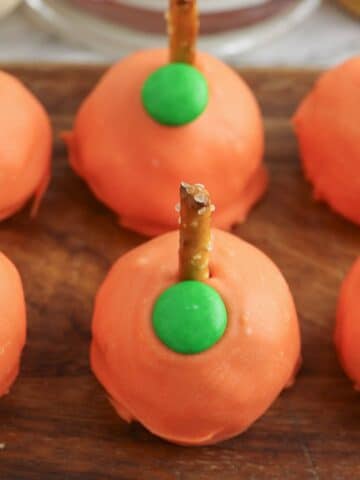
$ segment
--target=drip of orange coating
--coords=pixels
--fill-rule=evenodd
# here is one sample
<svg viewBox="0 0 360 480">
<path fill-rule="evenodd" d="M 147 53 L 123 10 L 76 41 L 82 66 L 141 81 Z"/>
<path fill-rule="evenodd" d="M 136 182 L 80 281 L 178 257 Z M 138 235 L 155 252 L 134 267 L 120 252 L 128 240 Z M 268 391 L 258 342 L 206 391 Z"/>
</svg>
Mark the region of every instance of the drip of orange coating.
<svg viewBox="0 0 360 480">
<path fill-rule="evenodd" d="M 360 391 L 360 352 L 359 348 L 360 336 L 360 325 L 359 321 L 360 309 L 359 293 L 360 289 L 360 258 L 358 258 L 347 275 L 342 284 L 337 307 L 336 324 L 334 339 L 339 360 L 344 370 L 353 383 L 356 390 Z"/>
<path fill-rule="evenodd" d="M 9 390 L 18 375 L 21 355 L 26 339 L 26 309 L 22 284 L 18 271 L 14 265 L 5 255 L 0 252 L 0 297 L 1 301 L 0 308 L 0 396 L 5 395 Z"/>
<path fill-rule="evenodd" d="M 199 24 L 197 4 L 196 0 L 170 0 L 169 4 L 168 21 L 168 29 L 170 53 L 170 62 L 174 62 L 192 64 L 195 62 L 195 50 L 197 37 L 199 28 Z"/>
<path fill-rule="evenodd" d="M 179 252 L 180 270 L 180 280 L 184 281 L 189 280 L 204 281 L 209 278 L 209 253 L 211 249 L 211 217 L 214 207 L 211 203 L 210 196 L 208 192 L 202 184 L 190 184 L 182 182 L 180 188 L 180 248 Z"/>
</svg>

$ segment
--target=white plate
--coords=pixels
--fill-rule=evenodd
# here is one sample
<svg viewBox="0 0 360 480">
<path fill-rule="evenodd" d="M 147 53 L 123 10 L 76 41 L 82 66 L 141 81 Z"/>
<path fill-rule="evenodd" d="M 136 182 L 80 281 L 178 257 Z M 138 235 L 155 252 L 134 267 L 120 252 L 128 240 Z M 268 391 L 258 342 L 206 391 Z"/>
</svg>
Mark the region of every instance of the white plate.
<svg viewBox="0 0 360 480">
<path fill-rule="evenodd" d="M 268 3 L 269 0 L 198 0 L 199 8 L 201 12 L 214 12 L 225 11 L 243 8 L 247 8 L 256 6 Z M 161 11 L 165 11 L 168 4 L 168 0 L 115 0 L 115 3 L 124 4 L 134 7 L 138 7 L 147 9 L 152 10 Z"/>
<path fill-rule="evenodd" d="M 118 25 L 85 13 L 58 0 L 24 0 L 32 17 L 39 22 L 49 30 L 57 32 L 64 37 L 90 47 L 104 54 L 111 59 L 115 59 L 136 49 L 157 47 L 166 45 L 165 35 L 148 34 Z M 219 57 L 230 59 L 234 56 L 251 49 L 260 44 L 266 43 L 275 37 L 286 32 L 303 20 L 320 5 L 321 0 L 303 0 L 294 2 L 294 6 L 280 14 L 256 25 L 220 34 L 201 35 L 199 42 L 200 49 L 207 51 Z"/>
</svg>

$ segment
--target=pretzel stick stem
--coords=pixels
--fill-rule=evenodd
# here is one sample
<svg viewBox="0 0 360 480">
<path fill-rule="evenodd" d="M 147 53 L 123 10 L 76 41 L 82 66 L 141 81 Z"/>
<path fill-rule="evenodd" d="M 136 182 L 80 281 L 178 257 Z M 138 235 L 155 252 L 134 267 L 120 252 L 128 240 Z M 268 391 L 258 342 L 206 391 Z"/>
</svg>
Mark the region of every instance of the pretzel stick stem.
<svg viewBox="0 0 360 480">
<path fill-rule="evenodd" d="M 210 274 L 209 269 L 209 260 L 211 248 L 211 218 L 214 207 L 211 203 L 209 194 L 203 185 L 199 184 L 192 185 L 182 182 L 180 188 L 180 248 L 179 252 L 180 274 L 180 280 L 191 280 L 204 281 L 209 278 Z"/>
<path fill-rule="evenodd" d="M 197 0 L 169 0 L 168 25 L 168 29 L 170 52 L 170 62 L 177 62 L 181 63 L 194 64 L 195 60 L 196 46 L 196 42 L 199 28 L 199 24 L 197 4 Z"/>
</svg>

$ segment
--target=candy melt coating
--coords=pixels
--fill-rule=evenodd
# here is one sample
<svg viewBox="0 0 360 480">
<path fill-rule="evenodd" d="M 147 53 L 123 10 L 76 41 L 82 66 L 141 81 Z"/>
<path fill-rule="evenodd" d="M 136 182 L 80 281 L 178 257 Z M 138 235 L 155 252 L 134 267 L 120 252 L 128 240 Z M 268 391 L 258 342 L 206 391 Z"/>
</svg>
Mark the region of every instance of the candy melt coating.
<svg viewBox="0 0 360 480">
<path fill-rule="evenodd" d="M 172 126 L 180 126 L 191 122 L 197 118 L 205 109 L 208 102 L 208 89 L 206 80 L 199 70 L 190 65 L 179 63 L 171 63 L 160 68 L 150 75 L 146 81 L 142 89 L 142 97 L 143 105 L 148 114 L 156 121 L 162 124 Z"/>
<path fill-rule="evenodd" d="M 52 137 L 49 119 L 44 109 L 31 93 L 16 79 L 10 75 L 0 71 L 0 220 L 9 216 L 22 207 L 31 197 L 35 196 L 33 212 L 35 212 L 46 189 L 50 176 L 50 164 Z"/>
<path fill-rule="evenodd" d="M 360 320 L 360 257 L 355 263 L 345 279 L 342 286 L 338 303 L 337 318 L 335 333 L 335 342 L 339 359 L 345 371 L 354 384 L 357 389 L 360 389 Z"/>
<path fill-rule="evenodd" d="M 315 197 L 328 203 L 334 210 L 353 222 L 360 223 L 360 101 L 360 55 L 333 69 L 322 75 L 320 79 L 310 93 L 301 104 L 294 118 L 294 126 L 298 137 L 303 167 L 307 177 L 313 184 Z"/>
<path fill-rule="evenodd" d="M 193 354 L 202 352 L 213 346 L 222 336 L 226 328 L 227 320 L 226 308 L 218 292 L 204 283 L 196 281 L 184 281 L 176 284 L 165 290 L 156 301 L 152 313 L 152 320 L 154 329 L 157 336 L 168 348 L 179 353 L 188 354 Z"/>
<path fill-rule="evenodd" d="M 296 312 L 288 286 L 276 266 L 256 248 L 225 232 L 214 230 L 211 263 L 211 277 L 206 283 L 219 292 L 227 308 L 228 322 L 226 332 L 220 341 L 210 349 L 198 355 L 182 355 L 171 351 L 158 340 L 152 327 L 151 314 L 155 301 L 163 291 L 178 281 L 178 234 L 174 232 L 154 239 L 121 257 L 107 276 L 97 296 L 92 329 L 91 364 L 94 372 L 109 394 L 113 404 L 122 418 L 127 421 L 137 420 L 155 434 L 179 444 L 196 445 L 212 444 L 241 433 L 266 411 L 282 390 L 292 381 L 298 365 L 300 353 L 300 338 Z"/>
<path fill-rule="evenodd" d="M 249 88 L 235 72 L 218 60 L 206 54 L 199 54 L 196 66 L 207 80 L 209 91 L 209 102 L 204 112 L 194 121 L 182 127 L 170 128 L 154 121 L 146 112 L 142 105 L 141 90 L 149 75 L 168 62 L 168 51 L 164 49 L 143 51 L 131 55 L 110 69 L 83 104 L 76 117 L 73 132 L 63 135 L 69 146 L 71 164 L 78 174 L 85 179 L 97 197 L 116 212 L 124 226 L 148 235 L 155 235 L 177 228 L 177 215 L 173 208 L 178 201 L 178 186 L 183 179 L 190 183 L 204 183 L 212 194 L 212 199 L 217 208 L 214 214 L 214 225 L 228 230 L 235 222 L 244 220 L 249 210 L 266 190 L 267 178 L 262 162 L 264 144 L 262 119 L 255 99 Z"/>
<path fill-rule="evenodd" d="M 0 252 L 0 396 L 6 394 L 18 374 L 19 368 L 20 356 L 25 343 L 26 331 L 26 317 L 25 304 L 22 285 L 20 277 L 14 265 Z"/>
</svg>

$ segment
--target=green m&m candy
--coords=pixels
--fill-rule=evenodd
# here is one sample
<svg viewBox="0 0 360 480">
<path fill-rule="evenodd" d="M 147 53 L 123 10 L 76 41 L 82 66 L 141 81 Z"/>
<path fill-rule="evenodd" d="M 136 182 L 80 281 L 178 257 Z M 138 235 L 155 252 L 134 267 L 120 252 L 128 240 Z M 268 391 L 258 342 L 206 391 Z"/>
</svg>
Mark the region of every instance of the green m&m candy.
<svg viewBox="0 0 360 480">
<path fill-rule="evenodd" d="M 160 341 L 173 351 L 183 354 L 198 354 L 210 348 L 222 338 L 227 326 L 227 312 L 224 302 L 216 290 L 204 283 L 196 281 L 185 281 L 174 285 L 163 292 L 157 300 L 154 306 L 152 316 L 153 328 Z"/>
<path fill-rule="evenodd" d="M 156 121 L 161 124 L 171 126 L 179 126 L 184 125 L 193 121 L 202 114 L 208 103 L 208 86 L 205 78 L 199 70 L 190 65 L 182 63 L 170 63 L 158 69 L 147 78 L 142 90 L 142 99 L 143 105 L 148 114 Z"/>
</svg>

